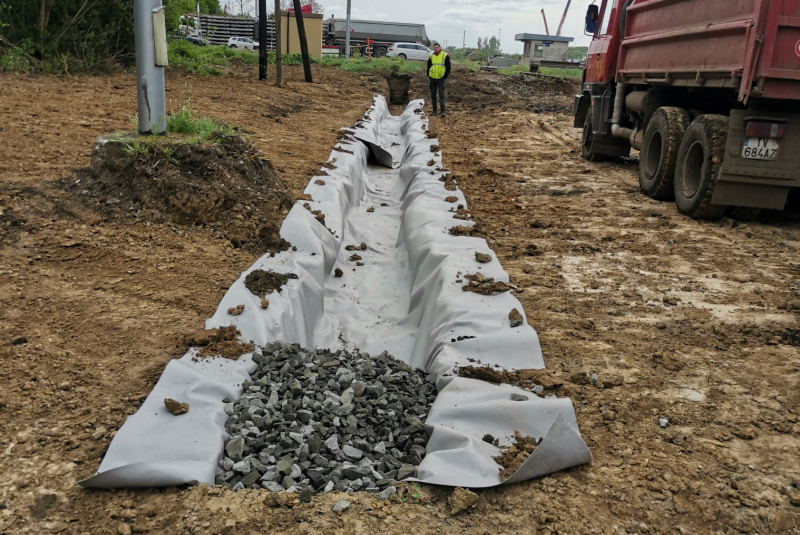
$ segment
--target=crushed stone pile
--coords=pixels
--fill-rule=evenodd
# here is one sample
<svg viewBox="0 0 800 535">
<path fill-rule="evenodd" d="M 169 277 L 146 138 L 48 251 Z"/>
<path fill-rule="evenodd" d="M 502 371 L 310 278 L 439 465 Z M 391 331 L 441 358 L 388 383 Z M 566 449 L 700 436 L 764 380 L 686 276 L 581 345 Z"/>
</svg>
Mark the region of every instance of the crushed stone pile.
<svg viewBox="0 0 800 535">
<path fill-rule="evenodd" d="M 424 421 L 436 396 L 436 389 L 426 372 L 414 369 L 384 352 L 374 357 L 365 352 L 334 351 L 323 349 L 303 349 L 299 345 L 274 342 L 255 352 L 253 358 L 258 367 L 243 384 L 244 394 L 235 402 L 225 398 L 226 430 L 232 437 L 227 441 L 216 482 L 234 490 L 246 488 L 263 488 L 274 491 L 300 491 L 302 496 L 319 492 L 359 490 L 381 494 L 381 498 L 386 499 L 396 492 L 395 482 L 413 476 L 424 455 L 428 437 L 424 429 Z"/>
</svg>

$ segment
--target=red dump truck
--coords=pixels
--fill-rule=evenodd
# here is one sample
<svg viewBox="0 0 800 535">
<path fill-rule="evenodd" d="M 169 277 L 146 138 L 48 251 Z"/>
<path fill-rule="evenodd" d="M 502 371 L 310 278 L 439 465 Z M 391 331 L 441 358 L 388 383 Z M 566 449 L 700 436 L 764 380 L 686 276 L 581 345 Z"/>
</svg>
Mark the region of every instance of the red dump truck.
<svg viewBox="0 0 800 535">
<path fill-rule="evenodd" d="M 800 0 L 602 0 L 588 9 L 585 28 L 593 37 L 586 61 L 582 90 L 575 100 L 574 127 L 583 128 L 581 156 L 591 161 L 629 155 L 631 147 L 640 151 L 639 178 L 641 191 L 653 199 L 674 200 L 680 212 L 692 217 L 710 219 L 724 215 L 728 209 L 743 215 L 763 208 L 784 209 L 788 197 L 797 195 L 800 187 Z"/>
</svg>

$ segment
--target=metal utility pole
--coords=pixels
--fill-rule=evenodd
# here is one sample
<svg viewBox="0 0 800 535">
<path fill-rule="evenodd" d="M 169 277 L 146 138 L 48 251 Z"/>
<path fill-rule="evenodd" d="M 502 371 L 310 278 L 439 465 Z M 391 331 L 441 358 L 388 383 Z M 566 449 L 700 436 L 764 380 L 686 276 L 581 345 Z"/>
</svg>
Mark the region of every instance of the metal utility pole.
<svg viewBox="0 0 800 535">
<path fill-rule="evenodd" d="M 281 36 L 282 32 L 281 28 L 282 24 L 282 20 L 280 4 L 280 0 L 275 0 L 275 20 L 276 64 L 277 77 L 276 84 L 279 88 L 281 86 L 283 81 L 282 58 L 282 53 Z"/>
<path fill-rule="evenodd" d="M 266 80 L 267 76 L 267 11 L 266 0 L 258 0 L 259 33 L 259 80 Z"/>
<path fill-rule="evenodd" d="M 465 35 L 466 33 L 464 30 L 463 35 L 462 48 L 466 48 L 466 39 Z"/>
<path fill-rule="evenodd" d="M 164 69 L 166 63 L 166 32 L 163 22 L 164 11 L 161 0 L 135 0 L 134 9 L 138 111 L 138 124 L 139 134 L 166 134 L 165 86 Z M 158 33 L 155 29 L 154 19 L 161 21 Z"/>
<path fill-rule="evenodd" d="M 346 36 L 345 37 L 345 59 L 350 59 L 350 33 L 351 11 L 351 0 L 347 0 L 346 26 L 345 29 Z"/>
<path fill-rule="evenodd" d="M 300 0 L 293 0 L 294 7 L 300 45 L 305 77 L 305 80 L 308 84 L 313 82 L 308 51 L 306 36 L 300 2 Z"/>
</svg>

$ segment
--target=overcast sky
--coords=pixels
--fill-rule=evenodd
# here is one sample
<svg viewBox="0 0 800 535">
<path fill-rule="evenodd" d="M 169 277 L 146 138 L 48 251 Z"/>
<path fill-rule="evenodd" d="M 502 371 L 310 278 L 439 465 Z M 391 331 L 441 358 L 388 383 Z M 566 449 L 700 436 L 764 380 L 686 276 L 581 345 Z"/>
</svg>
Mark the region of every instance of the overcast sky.
<svg viewBox="0 0 800 535">
<path fill-rule="evenodd" d="M 565 0 L 392 0 L 351 0 L 351 19 L 358 19 L 425 24 L 428 37 L 444 45 L 461 47 L 464 39 L 468 47 L 476 47 L 478 38 L 495 36 L 500 38 L 502 51 L 512 53 L 522 53 L 522 43 L 514 40 L 515 35 L 521 33 L 546 33 L 540 12 L 544 8 L 551 34 L 555 35 L 567 1 Z M 583 35 L 582 26 L 587 7 L 593 0 L 572 0 L 562 32 L 563 36 L 574 37 L 573 46 L 588 46 L 591 39 Z M 346 18 L 347 0 L 317 0 L 325 9 L 324 17 Z M 270 11 L 275 2 L 267 1 Z"/>
</svg>

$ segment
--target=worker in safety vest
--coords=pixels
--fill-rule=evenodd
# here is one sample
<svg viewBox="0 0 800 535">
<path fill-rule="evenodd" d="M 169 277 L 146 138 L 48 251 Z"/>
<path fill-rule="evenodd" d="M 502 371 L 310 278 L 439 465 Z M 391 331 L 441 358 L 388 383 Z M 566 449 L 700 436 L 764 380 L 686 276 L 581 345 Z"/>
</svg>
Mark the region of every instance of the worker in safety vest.
<svg viewBox="0 0 800 535">
<path fill-rule="evenodd" d="M 432 111 L 431 116 L 437 116 L 437 92 L 442 117 L 445 117 L 445 79 L 450 75 L 451 63 L 448 53 L 443 52 L 438 42 L 433 42 L 434 52 L 429 58 L 427 64 L 427 69 L 429 80 L 429 85 L 431 93 Z"/>
</svg>

